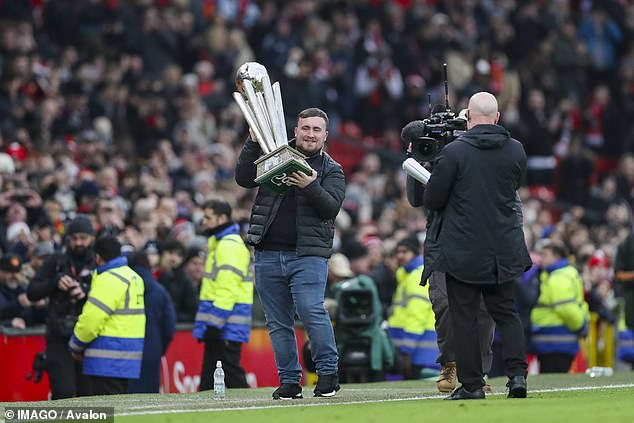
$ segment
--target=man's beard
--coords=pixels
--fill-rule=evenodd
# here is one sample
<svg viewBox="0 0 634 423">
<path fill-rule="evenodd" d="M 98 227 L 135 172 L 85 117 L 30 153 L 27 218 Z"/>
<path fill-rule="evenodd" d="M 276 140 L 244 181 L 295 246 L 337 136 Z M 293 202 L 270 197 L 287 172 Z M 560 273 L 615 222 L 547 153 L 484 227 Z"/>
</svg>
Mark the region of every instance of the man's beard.
<svg viewBox="0 0 634 423">
<path fill-rule="evenodd" d="M 70 249 L 70 252 L 72 256 L 82 259 L 87 257 L 91 247 L 75 246 Z"/>
<path fill-rule="evenodd" d="M 301 146 L 296 146 L 296 149 L 303 154 L 308 157 L 311 157 L 316 155 L 320 153 L 322 149 L 318 149 L 313 151 L 307 151 L 300 147 Z"/>
</svg>

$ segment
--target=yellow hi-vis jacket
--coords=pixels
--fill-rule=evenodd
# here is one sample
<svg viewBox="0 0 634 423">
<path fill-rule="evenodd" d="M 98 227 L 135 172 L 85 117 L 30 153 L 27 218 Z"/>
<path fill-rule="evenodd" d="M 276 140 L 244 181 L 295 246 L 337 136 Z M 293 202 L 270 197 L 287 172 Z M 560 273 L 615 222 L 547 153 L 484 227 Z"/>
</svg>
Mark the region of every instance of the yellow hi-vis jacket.
<svg viewBox="0 0 634 423">
<path fill-rule="evenodd" d="M 410 355 L 414 365 L 425 367 L 437 367 L 436 359 L 439 352 L 435 329 L 435 318 L 429 297 L 429 285 L 420 286 L 420 280 L 423 270 L 423 261 L 422 256 L 418 256 L 404 266 L 399 268 L 396 273 L 397 285 L 391 305 L 391 314 L 388 320 L 389 327 L 388 331 L 397 349 Z"/>
<path fill-rule="evenodd" d="M 531 312 L 532 338 L 533 345 L 538 353 L 548 353 L 557 352 L 575 355 L 579 348 L 578 338 L 583 328 L 587 326 L 589 319 L 589 308 L 584 298 L 583 283 L 578 272 L 574 267 L 569 265 L 567 260 L 562 259 L 541 273 L 540 278 L 540 293 L 537 304 Z"/>
<path fill-rule="evenodd" d="M 134 379 L 139 378 L 140 374 L 146 322 L 144 303 L 144 283 L 141 277 L 128 266 L 126 257 L 118 257 L 98 267 L 93 274 L 90 292 L 76 324 L 69 345 L 70 350 L 79 353 L 84 352 L 84 373 L 88 375 Z"/>
<path fill-rule="evenodd" d="M 249 341 L 251 326 L 253 298 L 253 278 L 250 254 L 240 235 L 238 225 L 234 224 L 209 238 L 209 251 L 207 256 L 200 294 L 200 300 L 194 326 L 193 337 L 202 340 L 207 326 L 213 326 L 223 330 L 223 339 L 238 342 L 245 343 Z"/>
</svg>

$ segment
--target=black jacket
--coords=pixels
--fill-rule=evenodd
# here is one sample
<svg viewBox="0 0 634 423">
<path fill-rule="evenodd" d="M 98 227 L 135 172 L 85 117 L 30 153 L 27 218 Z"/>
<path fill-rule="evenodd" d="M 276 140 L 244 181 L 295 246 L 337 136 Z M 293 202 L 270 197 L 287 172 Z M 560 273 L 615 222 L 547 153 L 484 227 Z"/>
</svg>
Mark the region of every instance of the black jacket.
<svg viewBox="0 0 634 423">
<path fill-rule="evenodd" d="M 323 152 L 321 156 L 317 155 L 306 160 L 317 172 L 317 179 L 304 189 L 296 189 L 297 212 L 296 216 L 297 244 L 297 255 L 302 256 L 314 255 L 328 258 L 331 254 L 334 232 L 334 220 L 340 210 L 345 194 L 345 180 L 342 167 L 330 157 L 327 153 Z M 279 208 L 283 195 L 264 187 L 260 187 L 253 205 L 247 237 L 247 243 L 256 246 L 261 243 Z M 262 155 L 262 151 L 258 144 L 249 140 L 245 143 L 238 160 L 235 173 L 236 182 L 241 186 L 247 188 L 253 188 L 259 186 L 255 183 L 256 173 L 256 167 L 253 163 Z"/>
<path fill-rule="evenodd" d="M 47 320 L 47 336 L 51 338 L 70 338 L 74 325 L 86 299 L 78 301 L 73 298 L 66 292 L 58 289 L 57 285 L 61 275 L 69 275 L 80 282 L 84 291 L 88 293 L 92 272 L 95 268 L 94 256 L 91 254 L 82 259 L 76 258 L 67 253 L 57 253 L 48 257 L 32 279 L 27 289 L 27 296 L 32 302 L 48 297 L 49 301 Z"/>
<path fill-rule="evenodd" d="M 426 207 L 436 212 L 425 242 L 425 274 L 435 270 L 445 272 L 466 283 L 485 284 L 500 283 L 513 281 L 532 264 L 525 243 L 523 234 L 521 204 L 516 193 L 526 174 L 526 156 L 522 144 L 512 138 L 503 127 L 496 125 L 478 125 L 444 147 L 434 162 L 433 170 L 425 190 L 423 201 Z"/>
<path fill-rule="evenodd" d="M 184 271 L 183 266 L 175 269 L 162 272 L 158 277 L 158 282 L 166 289 L 170 296 L 176 312 L 176 318 L 177 322 L 193 322 L 197 309 L 197 301 L 194 290 L 193 284 Z"/>
<path fill-rule="evenodd" d="M 424 247 L 424 270 L 421 276 L 420 285 L 425 286 L 432 272 L 431 264 L 435 261 L 439 253 L 439 248 L 437 240 L 433 240 L 427 235 Z M 408 201 L 412 207 L 417 207 L 424 206 L 423 201 L 425 189 L 425 185 L 408 175 L 406 181 L 406 193 Z M 435 219 L 436 212 L 432 210 L 428 210 L 427 216 L 426 233 L 428 235 L 433 232 L 438 233 L 438 225 L 441 219 Z"/>
</svg>

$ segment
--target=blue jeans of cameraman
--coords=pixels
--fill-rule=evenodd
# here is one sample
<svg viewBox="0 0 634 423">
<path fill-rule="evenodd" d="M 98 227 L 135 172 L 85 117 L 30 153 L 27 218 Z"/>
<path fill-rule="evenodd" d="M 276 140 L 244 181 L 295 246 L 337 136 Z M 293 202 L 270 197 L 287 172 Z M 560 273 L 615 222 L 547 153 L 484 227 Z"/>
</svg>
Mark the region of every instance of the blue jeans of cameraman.
<svg viewBox="0 0 634 423">
<path fill-rule="evenodd" d="M 299 316 L 307 332 L 311 347 L 312 358 L 318 375 L 329 375 L 337 373 L 338 357 L 334 334 L 329 315 L 324 307 L 324 296 L 328 269 L 326 258 L 317 256 L 305 256 L 299 257 L 295 251 L 255 250 L 255 286 L 261 300 L 272 345 L 281 384 L 299 384 L 302 374 L 294 329 L 295 313 Z"/>
</svg>

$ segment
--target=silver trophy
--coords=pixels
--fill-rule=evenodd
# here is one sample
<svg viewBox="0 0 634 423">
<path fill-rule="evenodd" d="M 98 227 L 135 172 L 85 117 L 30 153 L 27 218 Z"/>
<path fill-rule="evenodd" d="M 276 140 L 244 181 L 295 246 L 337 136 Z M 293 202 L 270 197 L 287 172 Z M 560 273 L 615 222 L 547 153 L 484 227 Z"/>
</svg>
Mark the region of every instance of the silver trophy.
<svg viewBox="0 0 634 423">
<path fill-rule="evenodd" d="M 288 145 L 286 133 L 286 127 L 279 82 L 271 83 L 267 70 L 264 66 L 256 62 L 248 62 L 241 65 L 236 74 L 235 83 L 238 92 L 234 92 L 233 96 L 248 124 L 252 134 L 265 154 L 254 163 L 257 167 L 256 182 L 278 192 L 283 192 L 289 189 L 288 178 L 295 171 L 302 171 L 308 175 L 312 175 L 312 169 L 305 160 L 305 156 Z"/>
</svg>

